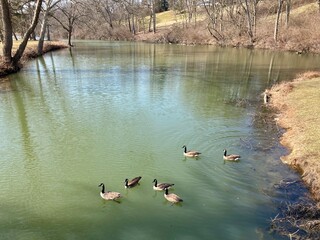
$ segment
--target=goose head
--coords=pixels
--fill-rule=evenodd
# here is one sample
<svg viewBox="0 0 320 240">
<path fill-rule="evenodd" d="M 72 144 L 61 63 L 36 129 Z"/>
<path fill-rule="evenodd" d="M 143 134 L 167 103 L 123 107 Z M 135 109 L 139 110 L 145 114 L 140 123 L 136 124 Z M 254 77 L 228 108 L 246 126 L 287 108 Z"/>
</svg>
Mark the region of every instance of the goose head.
<svg viewBox="0 0 320 240">
<path fill-rule="evenodd" d="M 186 153 L 187 152 L 187 148 L 186 145 L 183 145 L 182 148 L 184 148 L 184 152 Z"/>
<path fill-rule="evenodd" d="M 129 188 L 128 181 L 130 181 L 126 178 L 124 182 L 125 184 L 125 188 Z"/>
<path fill-rule="evenodd" d="M 104 183 L 102 183 L 97 187 L 102 187 L 101 192 L 104 193 L 105 191 L 105 187 Z"/>
<path fill-rule="evenodd" d="M 155 179 L 154 178 L 153 183 L 155 183 L 154 187 L 155 186 L 157 186 L 157 179 Z"/>
</svg>

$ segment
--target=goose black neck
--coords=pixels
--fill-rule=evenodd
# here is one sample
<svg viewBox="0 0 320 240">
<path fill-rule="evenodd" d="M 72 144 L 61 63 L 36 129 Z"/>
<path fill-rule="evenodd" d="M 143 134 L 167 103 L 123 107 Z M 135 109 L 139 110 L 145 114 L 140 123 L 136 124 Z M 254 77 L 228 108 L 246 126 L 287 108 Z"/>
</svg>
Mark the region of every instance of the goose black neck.
<svg viewBox="0 0 320 240">
<path fill-rule="evenodd" d="M 155 178 L 154 182 L 154 186 L 157 187 L 157 180 Z"/>
<path fill-rule="evenodd" d="M 168 188 L 165 188 L 165 195 L 169 194 L 168 193 Z"/>
<path fill-rule="evenodd" d="M 224 156 L 227 156 L 227 152 L 228 151 L 224 150 Z"/>
<path fill-rule="evenodd" d="M 185 146 L 183 146 L 184 150 L 184 153 L 187 153 L 187 147 Z"/>
<path fill-rule="evenodd" d="M 105 193 L 105 186 L 106 185 L 102 184 L 102 188 L 101 192 L 104 193 Z"/>
</svg>

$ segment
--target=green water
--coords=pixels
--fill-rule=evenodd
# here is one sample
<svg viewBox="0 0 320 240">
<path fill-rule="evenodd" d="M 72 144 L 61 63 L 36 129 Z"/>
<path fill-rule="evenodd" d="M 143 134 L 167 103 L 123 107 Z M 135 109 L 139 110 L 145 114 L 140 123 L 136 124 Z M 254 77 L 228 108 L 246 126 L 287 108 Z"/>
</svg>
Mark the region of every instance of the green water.
<svg viewBox="0 0 320 240">
<path fill-rule="evenodd" d="M 298 179 L 297 175 L 279 162 L 279 158 L 285 151 L 278 144 L 277 133 L 254 120 L 254 114 L 261 109 L 262 100 L 261 91 L 279 81 L 291 79 L 295 73 L 316 68 L 320 57 L 235 49 L 224 49 L 205 46 L 200 47 L 127 43 L 93 42 L 76 42 L 76 48 L 50 53 L 25 65 L 21 72 L 11 76 L 11 85 L 0 92 L 0 204 L 0 239 L 7 239 L 219 239 L 278 239 L 279 237 L 268 233 L 269 219 L 275 216 L 277 203 L 288 200 L 287 194 L 277 191 L 273 186 L 285 178 Z M 172 191 L 185 200 L 182 204 L 172 206 L 163 198 L 163 193 L 152 190 L 152 182 L 155 177 L 160 182 L 176 183 Z M 106 184 L 107 189 L 120 192 L 123 196 L 121 203 L 103 201 L 100 196 L 98 185 L 102 182 Z M 240 163 L 225 163 L 222 158 L 223 148 L 242 156 Z M 199 159 L 186 159 L 181 152 L 184 144 L 189 148 L 203 152 Z M 141 184 L 133 189 L 124 189 L 124 179 L 142 176 Z"/>
</svg>

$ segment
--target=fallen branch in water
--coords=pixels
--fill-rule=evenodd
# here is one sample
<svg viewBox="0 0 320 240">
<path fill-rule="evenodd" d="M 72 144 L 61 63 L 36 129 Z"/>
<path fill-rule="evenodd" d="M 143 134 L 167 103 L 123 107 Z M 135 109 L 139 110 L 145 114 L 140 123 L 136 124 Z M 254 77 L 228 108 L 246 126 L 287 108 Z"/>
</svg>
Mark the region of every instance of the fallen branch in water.
<svg viewBox="0 0 320 240">
<path fill-rule="evenodd" d="M 280 210 L 280 212 L 271 220 L 270 229 L 278 234 L 289 237 L 291 239 L 297 239 L 301 240 L 308 239 L 320 239 L 320 209 L 315 206 L 316 205 L 310 204 L 300 203 L 292 204 L 286 203 Z"/>
</svg>

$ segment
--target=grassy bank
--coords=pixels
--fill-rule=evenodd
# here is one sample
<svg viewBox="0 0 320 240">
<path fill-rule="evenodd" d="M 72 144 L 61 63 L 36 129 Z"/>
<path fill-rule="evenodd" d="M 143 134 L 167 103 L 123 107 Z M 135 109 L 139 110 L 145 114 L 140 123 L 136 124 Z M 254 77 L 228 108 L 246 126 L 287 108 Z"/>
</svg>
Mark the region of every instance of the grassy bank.
<svg viewBox="0 0 320 240">
<path fill-rule="evenodd" d="M 38 57 L 39 55 L 37 52 L 38 41 L 29 41 L 22 57 L 21 62 L 22 64 L 27 61 L 34 58 Z M 52 51 L 68 47 L 64 42 L 56 41 L 46 41 L 44 44 L 43 50 L 43 54 Z M 3 61 L 1 56 L 2 52 L 0 54 L 0 77 L 2 77 L 12 73 L 8 67 Z M 20 43 L 20 41 L 14 41 L 12 50 L 13 54 L 17 49 Z M 0 47 L 2 48 L 2 43 L 0 43 Z"/>
<path fill-rule="evenodd" d="M 278 124 L 286 130 L 280 142 L 291 150 L 289 155 L 282 157 L 283 162 L 297 169 L 301 174 L 303 180 L 307 185 L 319 204 L 317 205 L 320 207 L 320 150 L 320 119 L 319 114 L 320 72 L 309 72 L 300 76 L 292 82 L 288 82 L 273 86 L 270 92 L 271 94 L 271 105 L 279 111 L 278 117 L 276 119 Z"/>
</svg>

